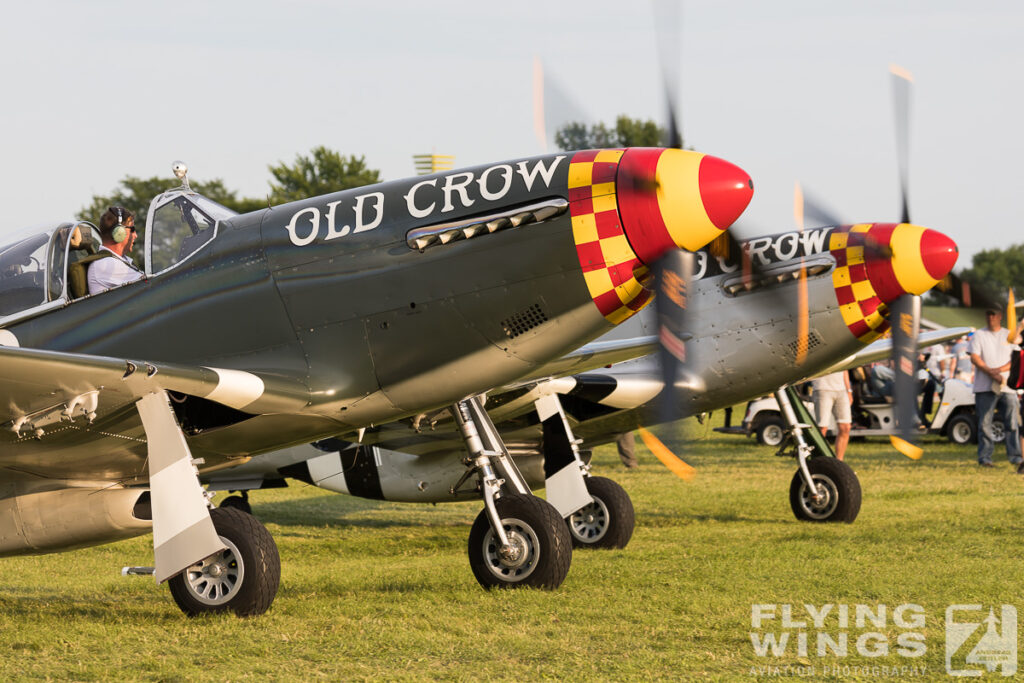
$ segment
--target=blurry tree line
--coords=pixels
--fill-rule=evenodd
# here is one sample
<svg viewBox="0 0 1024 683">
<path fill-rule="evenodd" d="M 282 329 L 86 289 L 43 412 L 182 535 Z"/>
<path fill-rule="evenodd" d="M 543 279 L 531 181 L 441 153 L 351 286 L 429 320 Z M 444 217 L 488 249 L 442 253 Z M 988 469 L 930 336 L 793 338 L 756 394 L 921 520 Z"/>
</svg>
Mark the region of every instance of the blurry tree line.
<svg viewBox="0 0 1024 683">
<path fill-rule="evenodd" d="M 233 210 L 244 213 L 283 203 L 381 182 L 379 170 L 368 168 L 364 156 L 346 155 L 319 145 L 307 155 L 298 154 L 293 164 L 282 162 L 268 167 L 271 177 L 266 197 L 241 197 L 220 178 L 206 181 L 189 178 L 191 189 Z M 556 132 L 556 143 L 564 150 L 635 146 L 658 146 L 665 133 L 655 122 L 619 116 L 613 127 L 600 123 L 588 126 L 579 122 L 568 123 Z M 177 187 L 175 180 L 162 175 L 145 178 L 128 175 L 109 194 L 93 196 L 90 202 L 79 211 L 78 218 L 95 222 L 109 206 L 122 206 L 134 212 L 140 232 L 145 229 L 148 208 L 153 198 L 165 191 Z"/>
<path fill-rule="evenodd" d="M 1002 249 L 996 248 L 981 251 L 975 254 L 969 267 L 962 269 L 959 274 L 961 279 L 970 285 L 975 303 L 985 301 L 1001 304 L 1006 302 L 1009 288 L 1013 289 L 1016 301 L 1021 301 L 1024 296 L 1024 244 L 1014 244 Z M 956 305 L 940 292 L 931 290 L 927 302 L 943 305 Z"/>
<path fill-rule="evenodd" d="M 268 194 L 259 198 L 240 197 L 237 192 L 230 190 L 222 179 L 202 181 L 189 178 L 190 186 L 194 191 L 238 212 L 243 213 L 278 204 L 380 182 L 380 171 L 368 167 L 363 156 L 346 155 L 319 145 L 307 155 L 299 154 L 291 165 L 283 162 L 268 167 L 271 177 Z M 95 222 L 109 206 L 122 206 L 134 212 L 137 224 L 143 229 L 151 200 L 163 192 L 178 186 L 175 180 L 166 176 L 155 176 L 148 178 L 126 176 L 112 192 L 106 195 L 93 196 L 92 201 L 78 212 L 79 219 Z"/>
<path fill-rule="evenodd" d="M 589 126 L 581 122 L 569 122 L 555 132 L 555 143 L 563 151 L 590 149 L 630 147 L 655 147 L 665 145 L 666 134 L 663 128 L 651 120 L 633 119 L 624 115 L 620 115 L 613 126 L 608 126 L 603 123 L 593 124 Z"/>
</svg>

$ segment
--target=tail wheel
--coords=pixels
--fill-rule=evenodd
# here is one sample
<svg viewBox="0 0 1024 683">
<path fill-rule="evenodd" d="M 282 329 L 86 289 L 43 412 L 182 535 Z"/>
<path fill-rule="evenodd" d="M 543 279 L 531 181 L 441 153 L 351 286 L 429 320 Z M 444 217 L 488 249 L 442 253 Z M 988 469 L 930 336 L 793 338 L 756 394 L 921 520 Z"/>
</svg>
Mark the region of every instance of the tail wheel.
<svg viewBox="0 0 1024 683">
<path fill-rule="evenodd" d="M 592 497 L 592 502 L 569 516 L 566 521 L 575 547 L 600 548 L 624 548 L 631 538 L 635 524 L 635 512 L 629 496 L 621 486 L 611 479 L 600 477 L 589 477 L 585 480 L 588 491 Z"/>
<path fill-rule="evenodd" d="M 831 457 L 816 457 L 808 460 L 807 465 L 817 489 L 811 492 L 799 470 L 794 475 L 790 489 L 790 502 L 794 513 L 798 520 L 816 522 L 853 522 L 859 513 L 861 502 L 861 490 L 859 481 L 851 468 L 844 462 Z"/>
<path fill-rule="evenodd" d="M 486 511 L 481 511 L 471 528 L 468 546 L 470 565 L 476 580 L 485 588 L 502 588 L 531 587 L 552 590 L 558 587 L 567 575 L 571 561 L 572 545 L 570 534 L 560 515 L 547 501 L 532 495 L 506 494 L 496 500 L 497 510 L 511 547 L 507 553 L 502 552 L 501 545 L 490 524 Z"/>
<path fill-rule="evenodd" d="M 230 610 L 243 617 L 259 615 L 267 611 L 274 600 L 280 581 L 280 561 L 276 545 L 267 529 L 250 515 L 234 507 L 219 507 L 209 511 L 215 528 L 226 549 L 191 566 L 169 580 L 171 594 L 179 608 L 189 616 Z"/>
</svg>

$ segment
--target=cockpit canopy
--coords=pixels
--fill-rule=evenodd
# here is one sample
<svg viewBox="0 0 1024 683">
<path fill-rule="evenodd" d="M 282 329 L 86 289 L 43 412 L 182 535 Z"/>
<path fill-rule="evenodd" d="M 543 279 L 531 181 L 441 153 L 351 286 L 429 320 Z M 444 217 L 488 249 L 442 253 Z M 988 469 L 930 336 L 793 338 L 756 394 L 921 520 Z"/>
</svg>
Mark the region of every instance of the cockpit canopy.
<svg viewBox="0 0 1024 683">
<path fill-rule="evenodd" d="M 54 224 L 45 224 L 27 230 L 0 247 L 0 320 L 18 318 L 64 304 L 87 294 L 86 273 L 90 257 L 100 251 L 102 241 L 98 228 L 86 221 L 70 221 Z M 232 217 L 237 213 L 183 186 L 163 193 L 151 202 L 145 226 L 139 225 L 140 238 L 145 240 L 144 255 L 145 273 L 151 277 L 173 268 L 186 260 L 215 238 L 219 221 Z"/>
<path fill-rule="evenodd" d="M 147 274 L 154 275 L 169 269 L 188 258 L 215 237 L 217 224 L 221 220 L 234 217 L 237 213 L 187 188 L 179 188 L 162 194 L 151 202 L 146 223 L 145 248 L 145 270 Z"/>
<path fill-rule="evenodd" d="M 30 229 L 0 249 L 0 319 L 67 297 L 69 267 L 100 249 L 101 241 L 98 231 L 91 223 L 82 222 L 66 222 L 53 226 L 40 226 Z"/>
</svg>

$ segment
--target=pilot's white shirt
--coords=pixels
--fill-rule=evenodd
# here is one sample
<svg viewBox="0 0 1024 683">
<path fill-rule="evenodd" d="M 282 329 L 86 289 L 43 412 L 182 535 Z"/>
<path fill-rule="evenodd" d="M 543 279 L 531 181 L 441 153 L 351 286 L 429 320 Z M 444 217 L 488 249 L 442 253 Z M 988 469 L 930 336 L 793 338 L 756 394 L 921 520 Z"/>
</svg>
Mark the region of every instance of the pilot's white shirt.
<svg viewBox="0 0 1024 683">
<path fill-rule="evenodd" d="M 95 294 L 120 285 L 141 279 L 143 274 L 130 265 L 128 260 L 118 255 L 103 245 L 102 249 L 111 253 L 113 257 L 99 259 L 89 264 L 87 280 L 89 294 Z"/>
</svg>

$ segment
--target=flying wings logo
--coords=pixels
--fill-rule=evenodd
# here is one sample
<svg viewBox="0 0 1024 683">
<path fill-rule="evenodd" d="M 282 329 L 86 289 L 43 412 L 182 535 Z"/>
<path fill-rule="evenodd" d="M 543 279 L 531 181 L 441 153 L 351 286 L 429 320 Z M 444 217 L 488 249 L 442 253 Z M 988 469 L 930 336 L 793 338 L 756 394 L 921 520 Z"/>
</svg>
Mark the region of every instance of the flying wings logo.
<svg viewBox="0 0 1024 683">
<path fill-rule="evenodd" d="M 952 605 L 946 609 L 946 642 L 945 663 L 947 673 L 953 676 L 980 677 L 986 673 L 994 673 L 998 667 L 1002 676 L 1013 676 L 1017 670 L 1017 611 L 1012 605 L 1002 605 L 998 617 L 993 607 L 987 610 L 980 604 Z"/>
<path fill-rule="evenodd" d="M 528 193 L 539 187 L 550 188 L 555 173 L 565 155 L 491 166 L 479 171 L 466 171 L 428 178 L 413 184 L 401 198 L 401 208 L 396 210 L 417 220 L 472 207 L 479 201 L 497 201 L 507 197 L 517 180 Z M 372 191 L 329 202 L 324 207 L 308 206 L 293 213 L 285 227 L 292 245 L 301 247 L 311 244 L 321 237 L 325 242 L 349 235 L 373 230 L 381 225 L 387 213 L 394 210 L 388 204 L 395 201 L 399 196 Z"/>
</svg>

